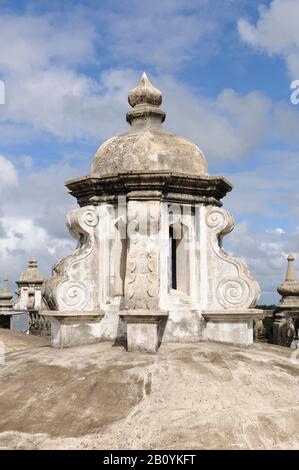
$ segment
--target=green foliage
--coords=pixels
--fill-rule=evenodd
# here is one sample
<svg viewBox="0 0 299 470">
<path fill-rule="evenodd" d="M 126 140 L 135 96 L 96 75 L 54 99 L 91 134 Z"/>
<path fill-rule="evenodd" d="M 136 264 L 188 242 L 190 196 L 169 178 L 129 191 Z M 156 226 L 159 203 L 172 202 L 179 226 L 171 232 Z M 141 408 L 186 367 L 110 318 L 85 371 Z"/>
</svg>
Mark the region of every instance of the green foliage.
<svg viewBox="0 0 299 470">
<path fill-rule="evenodd" d="M 275 310 L 277 306 L 272 304 L 273 305 L 260 304 L 262 305 L 258 305 L 254 308 L 260 309 L 267 310 Z"/>
</svg>

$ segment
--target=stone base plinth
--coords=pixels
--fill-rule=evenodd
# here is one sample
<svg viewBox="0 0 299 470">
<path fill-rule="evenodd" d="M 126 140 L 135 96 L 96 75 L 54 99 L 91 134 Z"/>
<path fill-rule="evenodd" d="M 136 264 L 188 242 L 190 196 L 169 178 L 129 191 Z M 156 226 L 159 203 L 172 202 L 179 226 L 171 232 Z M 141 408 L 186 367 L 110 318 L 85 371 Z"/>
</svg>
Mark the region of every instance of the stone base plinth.
<svg viewBox="0 0 299 470">
<path fill-rule="evenodd" d="M 273 326 L 273 344 L 284 346 L 288 346 L 287 329 L 287 322 L 285 317 L 283 316 L 279 316 L 274 319 Z"/>
<path fill-rule="evenodd" d="M 156 311 L 138 310 L 129 310 L 120 312 L 120 317 L 127 323 L 127 350 L 130 352 L 136 351 L 153 353 L 157 352 L 159 345 L 159 325 L 161 320 L 167 318 L 168 312 L 158 310 Z"/>
<path fill-rule="evenodd" d="M 288 310 L 283 310 L 279 305 L 275 312 L 273 326 L 273 343 L 278 345 L 285 346 L 289 347 L 293 340 L 294 340 L 298 337 L 299 315 L 299 311 L 298 307 L 289 308 Z"/>
<path fill-rule="evenodd" d="M 262 311 L 258 309 L 239 309 L 237 310 L 227 310 L 203 311 L 203 316 L 207 322 L 206 325 L 204 336 L 206 340 L 216 342 L 231 344 L 238 346 L 247 347 L 253 345 L 253 319 L 260 318 Z"/>
<path fill-rule="evenodd" d="M 98 342 L 100 339 L 99 324 L 104 315 L 98 312 L 70 311 L 42 311 L 43 316 L 51 322 L 51 346 L 57 348 L 63 348 L 70 347 Z"/>
</svg>

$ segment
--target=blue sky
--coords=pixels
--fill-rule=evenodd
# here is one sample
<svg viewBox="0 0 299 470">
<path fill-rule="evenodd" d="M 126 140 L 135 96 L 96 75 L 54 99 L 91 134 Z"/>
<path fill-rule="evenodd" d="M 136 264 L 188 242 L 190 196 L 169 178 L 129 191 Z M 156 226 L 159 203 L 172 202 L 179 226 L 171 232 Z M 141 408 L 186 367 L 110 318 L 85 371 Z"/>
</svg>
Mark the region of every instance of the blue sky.
<svg viewBox="0 0 299 470">
<path fill-rule="evenodd" d="M 88 173 L 95 150 L 106 139 L 127 129 L 125 114 L 128 109 L 127 95 L 145 70 L 152 81 L 163 92 L 163 108 L 167 114 L 165 127 L 196 142 L 206 155 L 211 174 L 223 174 L 234 184 L 235 190 L 224 199 L 224 206 L 234 214 L 237 228 L 224 240 L 226 249 L 245 259 L 261 285 L 262 293 L 261 302 L 277 302 L 276 287 L 285 275 L 285 258 L 289 251 L 299 255 L 299 107 L 290 102 L 290 83 L 299 77 L 299 0 L 171 0 L 144 2 L 132 0 L 80 1 L 0 1 L 0 24 L 1 36 L 0 77 L 5 83 L 5 104 L 0 106 L 0 235 L 1 277 L 9 277 L 11 286 L 25 267 L 29 256 L 34 253 L 39 259 L 42 271 L 48 276 L 53 262 L 71 251 L 74 244 L 64 225 L 65 214 L 77 203 L 67 193 L 62 182 Z"/>
</svg>

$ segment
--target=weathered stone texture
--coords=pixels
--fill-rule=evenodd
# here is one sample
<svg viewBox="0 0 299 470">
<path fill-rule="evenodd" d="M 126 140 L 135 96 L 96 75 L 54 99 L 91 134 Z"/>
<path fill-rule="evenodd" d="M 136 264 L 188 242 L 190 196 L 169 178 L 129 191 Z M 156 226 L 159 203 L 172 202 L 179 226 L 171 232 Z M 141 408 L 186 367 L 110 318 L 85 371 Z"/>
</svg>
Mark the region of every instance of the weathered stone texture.
<svg viewBox="0 0 299 470">
<path fill-rule="evenodd" d="M 44 285 L 44 298 L 55 328 L 53 344 L 68 331 L 74 330 L 73 344 L 93 340 L 127 340 L 129 350 L 155 351 L 161 341 L 194 342 L 206 339 L 245 345 L 253 344 L 252 321 L 257 314 L 254 308 L 259 296 L 259 286 L 250 274 L 244 262 L 229 255 L 222 249 L 222 238 L 234 228 L 232 216 L 221 207 L 221 200 L 233 186 L 222 176 L 209 176 L 205 156 L 194 144 L 180 137 L 167 133 L 162 126 L 166 113 L 160 108 L 162 93 L 152 85 L 144 73 L 139 84 L 129 93 L 129 102 L 132 108 L 126 115 L 131 128 L 128 133 L 110 139 L 101 146 L 94 157 L 90 175 L 66 183 L 71 194 L 76 197 L 80 207 L 68 213 L 68 228 L 78 241 L 78 246 L 73 254 L 60 261 L 54 266 L 53 275 Z M 79 312 L 91 315 L 98 325 L 89 329 L 87 336 L 82 323 L 75 327 Z M 71 345 L 71 341 L 59 340 L 58 344 Z M 130 313 L 138 312 L 133 321 Z M 228 320 L 227 312 L 233 313 Z M 149 313 L 153 319 L 149 323 Z"/>
</svg>

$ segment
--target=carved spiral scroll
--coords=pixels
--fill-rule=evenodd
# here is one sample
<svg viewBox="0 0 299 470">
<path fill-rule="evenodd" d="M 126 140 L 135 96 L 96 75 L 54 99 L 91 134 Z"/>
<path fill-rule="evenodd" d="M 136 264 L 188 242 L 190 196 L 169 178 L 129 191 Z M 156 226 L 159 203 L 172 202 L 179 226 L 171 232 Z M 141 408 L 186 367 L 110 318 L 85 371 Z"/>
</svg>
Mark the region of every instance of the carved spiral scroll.
<svg viewBox="0 0 299 470">
<path fill-rule="evenodd" d="M 70 281 L 65 281 L 60 287 L 60 295 L 61 301 L 64 305 L 66 309 L 80 309 L 84 308 L 88 298 L 88 289 L 86 285 L 80 282 Z"/>
<path fill-rule="evenodd" d="M 222 211 L 214 210 L 207 215 L 207 225 L 212 228 L 215 228 L 224 224 L 225 220 L 225 216 L 223 212 Z"/>
<path fill-rule="evenodd" d="M 217 289 L 217 298 L 220 304 L 225 308 L 238 307 L 242 307 L 247 304 L 250 294 L 250 290 L 248 284 L 241 278 L 236 279 L 224 279 L 219 282 Z"/>
<path fill-rule="evenodd" d="M 234 222 L 233 218 L 230 213 L 222 208 L 214 207 L 207 213 L 206 220 L 207 226 L 213 229 L 216 229 L 216 231 L 223 234 L 228 233 L 232 230 L 234 226 Z"/>
<path fill-rule="evenodd" d="M 97 224 L 99 220 L 98 216 L 98 212 L 94 206 L 87 206 L 77 209 L 73 209 L 68 213 L 67 218 L 67 226 L 72 235 L 76 238 L 79 238 L 81 234 L 86 235 L 84 234 L 92 233 L 94 228 Z"/>
<path fill-rule="evenodd" d="M 88 208 L 82 208 L 79 213 L 78 218 L 80 225 L 86 225 L 90 227 L 94 227 L 97 225 L 98 221 L 98 216 L 96 211 L 94 207 L 90 207 Z"/>
</svg>

